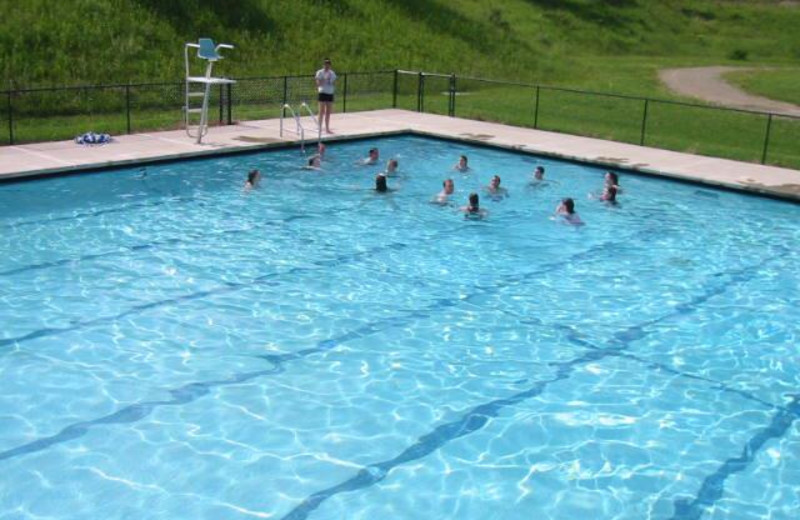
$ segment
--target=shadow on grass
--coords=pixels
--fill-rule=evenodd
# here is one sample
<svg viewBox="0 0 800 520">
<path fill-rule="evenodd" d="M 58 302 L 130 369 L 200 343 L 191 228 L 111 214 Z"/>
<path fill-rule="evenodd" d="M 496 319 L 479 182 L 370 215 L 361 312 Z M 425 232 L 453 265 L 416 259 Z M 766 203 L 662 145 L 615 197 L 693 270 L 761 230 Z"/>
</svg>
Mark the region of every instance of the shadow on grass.
<svg viewBox="0 0 800 520">
<path fill-rule="evenodd" d="M 262 33 L 278 34 L 280 30 L 277 24 L 267 16 L 261 7 L 259 0 L 200 0 L 190 1 L 134 0 L 140 5 L 170 23 L 176 30 L 177 34 L 195 35 L 210 37 L 214 31 L 220 27 L 234 31 L 246 30 Z M 210 12 L 213 16 L 199 16 Z"/>
<path fill-rule="evenodd" d="M 605 0 L 601 2 L 593 0 L 525 0 L 530 4 L 552 11 L 559 11 L 569 13 L 585 21 L 595 24 L 599 22 L 603 25 L 610 27 L 623 27 L 630 22 L 623 10 L 627 8 L 633 8 L 638 6 L 638 0 Z"/>
<path fill-rule="evenodd" d="M 520 48 L 520 52 L 532 51 L 527 42 L 511 37 L 508 31 L 490 24 L 477 22 L 466 17 L 456 10 L 431 0 L 384 0 L 390 4 L 402 11 L 406 16 L 419 23 L 427 25 L 433 31 L 461 40 L 472 48 L 482 53 L 487 54 L 499 47 L 498 43 L 505 37 Z"/>
</svg>

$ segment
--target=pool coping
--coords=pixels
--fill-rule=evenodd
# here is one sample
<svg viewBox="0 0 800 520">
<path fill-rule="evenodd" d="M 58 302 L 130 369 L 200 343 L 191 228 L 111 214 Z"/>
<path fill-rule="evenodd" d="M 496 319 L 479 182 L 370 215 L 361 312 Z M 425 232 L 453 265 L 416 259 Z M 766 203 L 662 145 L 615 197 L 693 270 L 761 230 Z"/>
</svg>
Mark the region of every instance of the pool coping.
<svg viewBox="0 0 800 520">
<path fill-rule="evenodd" d="M 510 151 L 698 185 L 800 203 L 800 171 L 616 142 L 494 123 L 395 109 L 335 114 L 336 125 L 344 127 L 344 132 L 322 137 L 325 143 L 362 140 L 401 135 L 414 135 Z M 182 130 L 134 134 L 119 137 L 115 143 L 96 147 L 82 148 L 71 141 L 0 147 L 0 164 L 12 164 L 7 171 L 0 170 L 0 184 L 68 175 L 92 173 L 122 168 L 231 155 L 253 154 L 270 150 L 298 147 L 301 139 L 280 137 L 280 119 L 267 119 L 211 128 L 204 144 L 196 145 Z M 77 157 L 70 160 L 60 160 L 59 154 Z M 163 151 L 153 151 L 160 144 Z M 138 149 L 144 143 L 145 151 Z"/>
</svg>

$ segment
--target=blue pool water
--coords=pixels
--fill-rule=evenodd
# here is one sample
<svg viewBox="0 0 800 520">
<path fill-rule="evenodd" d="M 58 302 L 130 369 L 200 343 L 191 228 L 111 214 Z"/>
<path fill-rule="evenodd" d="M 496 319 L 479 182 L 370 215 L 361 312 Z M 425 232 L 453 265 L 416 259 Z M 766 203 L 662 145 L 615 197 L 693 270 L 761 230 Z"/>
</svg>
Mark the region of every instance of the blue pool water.
<svg viewBox="0 0 800 520">
<path fill-rule="evenodd" d="M 296 150 L 195 161 L 0 186 L 0 519 L 532 519 L 791 519 L 800 511 L 798 305 L 800 210 L 796 205 L 623 174 L 619 208 L 586 199 L 603 185 L 600 169 L 411 136 L 331 145 L 323 172 L 302 171 L 303 156 Z M 448 175 L 454 178 L 458 203 L 499 173 L 511 196 L 503 201 L 482 200 L 490 215 L 483 221 L 467 221 L 454 209 L 428 203 Z M 389 197 L 370 192 L 377 167 L 355 165 L 372 145 L 401 162 Z M 586 226 L 576 229 L 548 218 L 562 196 L 573 196 Z M 248 168 L 264 171 L 261 188 L 246 194 L 241 189 Z M 535 164 L 543 164 L 552 183 L 532 189 L 527 184 Z M 473 171 L 463 174 L 450 170 L 460 153 L 468 153 Z"/>
</svg>

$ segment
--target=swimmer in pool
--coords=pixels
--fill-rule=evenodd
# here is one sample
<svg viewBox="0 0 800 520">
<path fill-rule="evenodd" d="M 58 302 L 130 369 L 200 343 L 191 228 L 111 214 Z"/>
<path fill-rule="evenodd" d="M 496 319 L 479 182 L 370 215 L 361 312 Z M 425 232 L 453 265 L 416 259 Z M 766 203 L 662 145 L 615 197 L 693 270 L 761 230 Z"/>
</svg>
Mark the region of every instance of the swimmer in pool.
<svg viewBox="0 0 800 520">
<path fill-rule="evenodd" d="M 388 187 L 387 180 L 387 176 L 383 173 L 378 173 L 375 178 L 375 191 L 378 193 L 387 193 L 391 191 Z"/>
<path fill-rule="evenodd" d="M 317 149 L 317 156 L 321 159 L 319 160 L 323 160 L 325 155 L 326 149 L 327 149 L 325 144 L 323 143 L 319 143 Z"/>
<path fill-rule="evenodd" d="M 501 200 L 509 196 L 508 191 L 504 188 L 500 186 L 501 182 L 499 175 L 494 175 L 490 182 L 490 184 L 484 188 L 484 189 L 491 198 L 496 201 Z"/>
<path fill-rule="evenodd" d="M 555 184 L 559 184 L 556 182 L 545 179 L 545 168 L 542 166 L 536 166 L 532 178 L 526 187 L 533 189 L 543 188 Z"/>
<path fill-rule="evenodd" d="M 622 190 L 619 185 L 618 176 L 615 172 L 607 171 L 604 177 L 604 186 L 602 191 L 600 194 L 594 193 L 589 193 L 589 198 L 599 200 L 613 205 L 617 203 L 616 198 L 617 194 L 621 193 Z"/>
<path fill-rule="evenodd" d="M 306 169 L 319 170 L 321 169 L 321 157 L 318 155 L 314 155 L 308 158 L 307 164 L 303 167 Z"/>
<path fill-rule="evenodd" d="M 388 176 L 395 174 L 397 171 L 399 164 L 397 159 L 390 159 L 387 163 L 385 174 Z"/>
<path fill-rule="evenodd" d="M 259 170 L 253 168 L 248 174 L 248 176 L 244 186 L 244 189 L 247 191 L 258 187 L 261 179 L 261 174 Z"/>
<path fill-rule="evenodd" d="M 580 226 L 585 225 L 576 212 L 575 212 L 573 199 L 569 198 L 564 198 L 557 207 L 554 214 L 561 217 L 565 223 L 576 226 Z"/>
<path fill-rule="evenodd" d="M 619 177 L 615 172 L 607 171 L 604 177 L 604 186 L 607 187 L 612 186 L 616 189 L 616 193 L 621 193 L 622 189 L 619 184 Z"/>
<path fill-rule="evenodd" d="M 478 194 L 473 192 L 469 196 L 469 201 L 468 205 L 460 207 L 460 211 L 464 213 L 466 218 L 483 218 L 487 215 L 487 211 L 481 208 L 479 204 L 479 198 Z"/>
<path fill-rule="evenodd" d="M 453 169 L 462 172 L 466 172 L 470 170 L 470 169 L 468 165 L 468 159 L 466 155 L 461 155 L 458 162 L 453 167 Z"/>
<path fill-rule="evenodd" d="M 617 203 L 616 198 L 617 192 L 618 194 L 618 189 L 616 185 L 606 185 L 602 193 L 599 198 L 599 200 L 607 203 L 613 205 Z"/>
<path fill-rule="evenodd" d="M 365 165 L 373 165 L 377 163 L 379 159 L 379 152 L 378 148 L 371 148 L 368 153 L 368 157 L 360 161 L 360 164 Z"/>
<path fill-rule="evenodd" d="M 449 198 L 454 192 L 454 180 L 447 178 L 443 183 L 443 188 L 435 198 L 432 202 L 436 204 L 445 205 L 449 203 Z"/>
</svg>

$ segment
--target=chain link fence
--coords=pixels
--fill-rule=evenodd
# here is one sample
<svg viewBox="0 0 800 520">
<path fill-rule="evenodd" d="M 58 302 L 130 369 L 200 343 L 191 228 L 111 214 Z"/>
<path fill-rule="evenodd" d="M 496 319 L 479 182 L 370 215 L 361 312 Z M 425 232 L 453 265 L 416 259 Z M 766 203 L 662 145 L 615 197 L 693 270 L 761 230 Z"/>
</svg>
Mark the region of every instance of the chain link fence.
<svg viewBox="0 0 800 520">
<path fill-rule="evenodd" d="M 592 137 L 658 148 L 800 169 L 800 118 L 788 115 L 733 109 L 665 100 L 466 77 L 406 71 L 398 71 L 398 106 L 411 110 L 503 123 L 549 131 Z"/>
<path fill-rule="evenodd" d="M 140 84 L 29 89 L 0 92 L 0 144 L 14 144 L 69 139 L 88 131 L 117 135 L 138 132 L 184 128 L 185 82 Z M 237 121 L 277 118 L 284 104 L 298 105 L 304 101 L 316 110 L 317 93 L 313 75 L 237 79 L 236 84 L 212 86 L 209 100 L 209 124 L 214 125 L 231 124 Z M 395 71 L 379 71 L 358 73 L 343 73 L 339 75 L 336 110 L 341 112 L 387 108 L 392 105 Z"/>
<path fill-rule="evenodd" d="M 394 108 L 495 122 L 686 152 L 790 167 L 800 169 L 800 117 L 732 109 L 664 100 L 424 72 L 395 70 L 387 71 L 341 73 L 338 77 L 335 112 L 347 112 Z M 184 82 L 16 90 L 0 92 L 0 143 L 11 144 L 66 139 L 87 131 L 118 134 L 183 128 Z M 313 74 L 293 76 L 241 78 L 233 85 L 214 86 L 211 91 L 209 119 L 211 125 L 231 124 L 238 121 L 278 118 L 285 103 L 296 106 L 304 102 L 316 110 L 316 91 Z"/>
</svg>

